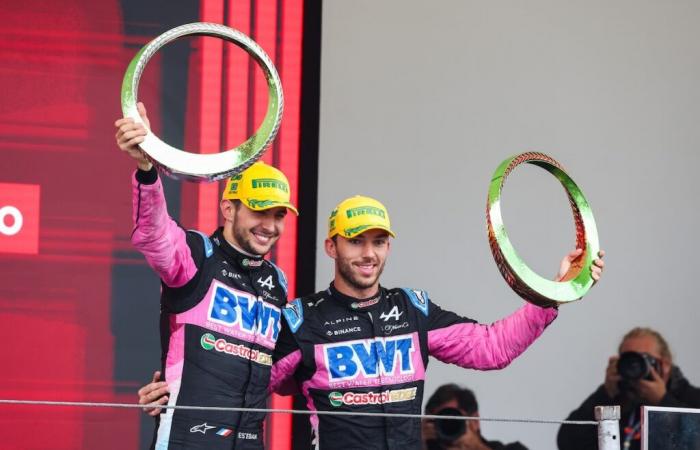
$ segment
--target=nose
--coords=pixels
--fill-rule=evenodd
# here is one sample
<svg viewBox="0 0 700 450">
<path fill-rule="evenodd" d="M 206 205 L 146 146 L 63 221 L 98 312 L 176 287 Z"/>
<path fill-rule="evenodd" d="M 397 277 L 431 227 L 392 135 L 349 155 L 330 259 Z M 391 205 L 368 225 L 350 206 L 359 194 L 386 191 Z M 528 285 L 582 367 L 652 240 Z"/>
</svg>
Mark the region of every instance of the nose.
<svg viewBox="0 0 700 450">
<path fill-rule="evenodd" d="M 374 259 L 376 255 L 374 247 L 372 244 L 372 242 L 368 240 L 363 243 L 361 255 L 364 259 Z"/>
<path fill-rule="evenodd" d="M 273 232 L 275 229 L 275 218 L 273 214 L 264 214 L 262 217 L 260 224 L 262 228 L 266 231 Z"/>
</svg>

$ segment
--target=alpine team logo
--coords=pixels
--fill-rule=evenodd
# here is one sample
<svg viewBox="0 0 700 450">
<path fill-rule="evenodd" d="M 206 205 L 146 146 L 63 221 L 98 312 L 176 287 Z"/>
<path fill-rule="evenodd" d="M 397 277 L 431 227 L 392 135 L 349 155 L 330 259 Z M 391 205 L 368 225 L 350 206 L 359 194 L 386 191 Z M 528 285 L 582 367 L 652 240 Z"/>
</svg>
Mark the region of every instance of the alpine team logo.
<svg viewBox="0 0 700 450">
<path fill-rule="evenodd" d="M 394 390 L 389 390 L 377 393 L 373 392 L 349 392 L 341 393 L 336 391 L 329 393 L 329 401 L 332 407 L 363 405 L 381 405 L 389 403 L 393 403 L 414 400 L 416 396 L 417 387 Z"/>
<path fill-rule="evenodd" d="M 333 382 L 345 380 L 352 380 L 358 378 L 370 378 L 389 377 L 401 375 L 412 375 L 415 369 L 413 364 L 412 355 L 415 350 L 413 335 L 401 335 L 390 337 L 382 337 L 324 345 L 323 348 L 326 368 L 328 372 L 329 382 Z"/>
<path fill-rule="evenodd" d="M 251 340 L 255 334 L 262 337 L 269 342 L 259 342 L 267 346 L 274 346 L 280 331 L 281 310 L 273 305 L 265 302 L 249 293 L 231 288 L 215 281 L 212 292 L 208 314 L 208 320 L 221 326 L 226 334 L 233 334 L 245 340 Z M 239 330 L 243 333 L 235 333 Z"/>
<path fill-rule="evenodd" d="M 397 321 L 399 320 L 403 313 L 403 311 L 399 311 L 399 307 L 395 305 L 390 311 L 387 315 L 384 311 L 380 316 L 380 320 L 381 319 L 386 322 L 390 319 L 393 319 Z"/>
<path fill-rule="evenodd" d="M 268 275 L 268 276 L 264 281 L 261 276 L 257 279 L 257 283 L 262 287 L 267 288 L 265 289 L 271 290 L 275 288 L 275 286 L 273 283 L 272 279 L 272 275 Z"/>
</svg>

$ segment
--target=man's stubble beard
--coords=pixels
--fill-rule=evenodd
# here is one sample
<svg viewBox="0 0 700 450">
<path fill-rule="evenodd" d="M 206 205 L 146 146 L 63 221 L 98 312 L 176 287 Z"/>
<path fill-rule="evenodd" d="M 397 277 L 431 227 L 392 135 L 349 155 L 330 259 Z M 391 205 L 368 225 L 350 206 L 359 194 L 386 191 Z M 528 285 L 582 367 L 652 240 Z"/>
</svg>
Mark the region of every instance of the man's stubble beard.
<svg viewBox="0 0 700 450">
<path fill-rule="evenodd" d="M 236 224 L 234 221 L 233 230 L 233 235 L 236 241 L 245 252 L 262 257 L 270 251 L 278 239 L 278 235 L 272 237 L 272 244 L 267 248 L 269 249 L 262 254 L 251 245 L 251 240 L 255 237 L 246 238 L 246 228 L 236 226 Z M 253 234 L 250 231 L 249 234 Z"/>
<path fill-rule="evenodd" d="M 365 281 L 354 275 L 352 269 L 352 264 L 345 259 L 341 258 L 337 258 L 339 274 L 347 284 L 356 289 L 361 290 L 368 289 L 374 285 L 382 274 L 386 261 L 382 262 L 378 268 L 377 275 L 370 281 Z"/>
</svg>

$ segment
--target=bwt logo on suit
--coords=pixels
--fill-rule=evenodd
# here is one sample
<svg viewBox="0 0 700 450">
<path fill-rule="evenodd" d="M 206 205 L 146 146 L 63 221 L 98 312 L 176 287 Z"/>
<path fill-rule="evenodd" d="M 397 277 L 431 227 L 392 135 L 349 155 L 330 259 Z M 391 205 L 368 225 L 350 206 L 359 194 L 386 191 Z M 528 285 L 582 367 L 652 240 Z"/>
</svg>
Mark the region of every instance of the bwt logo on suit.
<svg viewBox="0 0 700 450">
<path fill-rule="evenodd" d="M 39 219 L 40 185 L 5 183 L 0 183 L 0 253 L 37 254 L 39 241 Z"/>
</svg>

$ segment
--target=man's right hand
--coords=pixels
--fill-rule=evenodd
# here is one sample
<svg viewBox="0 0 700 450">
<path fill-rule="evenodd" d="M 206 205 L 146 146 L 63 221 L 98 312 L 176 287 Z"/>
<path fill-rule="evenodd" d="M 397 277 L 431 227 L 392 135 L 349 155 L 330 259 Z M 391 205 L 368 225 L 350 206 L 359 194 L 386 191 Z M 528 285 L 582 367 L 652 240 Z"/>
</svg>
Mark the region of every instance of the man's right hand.
<svg viewBox="0 0 700 450">
<path fill-rule="evenodd" d="M 491 450 L 491 447 L 487 446 L 485 442 L 477 435 L 471 431 L 466 433 L 456 441 L 446 446 L 444 450 Z"/>
<path fill-rule="evenodd" d="M 619 382 L 621 379 L 617 369 L 617 364 L 620 356 L 614 355 L 609 358 L 609 362 L 606 371 L 604 386 L 606 392 L 610 398 L 615 398 L 619 393 Z"/>
<path fill-rule="evenodd" d="M 162 405 L 167 404 L 168 400 L 169 389 L 167 383 L 163 381 L 159 381 L 161 375 L 161 371 L 155 371 L 153 375 L 152 382 L 139 389 L 138 393 L 140 405 L 154 404 Z M 158 416 L 163 409 L 150 407 L 142 410 L 151 416 Z"/>
<path fill-rule="evenodd" d="M 421 421 L 422 450 L 426 450 L 428 448 L 426 442 L 430 440 L 430 441 L 438 439 L 435 430 L 434 420 L 430 419 L 431 420 L 425 419 Z"/>
<path fill-rule="evenodd" d="M 137 108 L 146 126 L 136 122 L 131 118 L 123 118 L 116 121 L 115 126 L 117 130 L 115 137 L 118 145 L 120 149 L 128 154 L 136 161 L 139 169 L 147 171 L 151 169 L 152 165 L 139 146 L 144 140 L 150 126 L 145 107 L 142 102 L 138 102 Z"/>
</svg>

